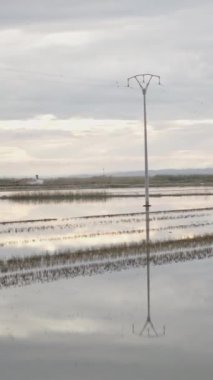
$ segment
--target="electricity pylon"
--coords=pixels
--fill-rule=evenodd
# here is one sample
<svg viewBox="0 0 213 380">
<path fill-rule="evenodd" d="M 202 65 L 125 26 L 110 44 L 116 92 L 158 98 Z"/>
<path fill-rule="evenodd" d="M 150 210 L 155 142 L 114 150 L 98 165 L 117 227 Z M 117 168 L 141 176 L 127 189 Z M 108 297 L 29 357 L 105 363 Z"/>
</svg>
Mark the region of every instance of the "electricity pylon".
<svg viewBox="0 0 213 380">
<path fill-rule="evenodd" d="M 157 332 L 151 318 L 151 309 L 150 286 L 150 239 L 149 230 L 150 232 L 149 223 L 149 209 L 150 205 L 149 200 L 149 183 L 148 160 L 148 155 L 147 132 L 147 121 L 146 98 L 147 92 L 152 79 L 157 79 L 159 85 L 161 84 L 159 75 L 142 73 L 132 76 L 127 79 L 127 87 L 130 87 L 130 82 L 135 81 L 140 88 L 142 92 L 143 97 L 144 125 L 144 146 L 145 168 L 145 199 L 146 221 L 146 244 L 147 266 L 147 317 L 144 325 L 142 329 L 139 333 L 139 336 L 158 337 L 165 335 L 165 326 L 163 326 L 162 332 Z M 135 333 L 134 323 L 131 330 Z"/>
<path fill-rule="evenodd" d="M 147 120 L 146 99 L 146 95 L 150 84 L 153 78 L 157 79 L 160 86 L 160 76 L 152 74 L 137 74 L 127 79 L 127 86 L 130 87 L 130 81 L 134 80 L 138 84 L 142 91 L 143 99 L 144 120 L 144 145 L 145 165 L 145 207 L 149 207 L 150 206 L 149 201 L 149 184 L 148 163 L 148 154 L 147 133 Z"/>
</svg>

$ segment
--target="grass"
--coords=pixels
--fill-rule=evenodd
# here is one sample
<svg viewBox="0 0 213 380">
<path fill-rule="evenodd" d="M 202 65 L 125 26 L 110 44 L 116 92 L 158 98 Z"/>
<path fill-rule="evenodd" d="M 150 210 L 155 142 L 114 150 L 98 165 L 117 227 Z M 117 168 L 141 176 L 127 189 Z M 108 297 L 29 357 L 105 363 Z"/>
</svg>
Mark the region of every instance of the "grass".
<svg viewBox="0 0 213 380">
<path fill-rule="evenodd" d="M 147 265 L 147 256 L 139 254 L 138 257 L 123 257 L 119 260 L 114 261 L 110 260 L 97 262 L 83 262 L 73 266 L 73 261 L 65 260 L 67 261 L 61 260 L 56 263 L 54 257 L 48 257 L 50 267 L 56 264 L 62 265 L 60 267 L 50 268 L 44 266 L 48 264 L 42 261 L 42 262 L 35 272 L 32 270 L 33 266 L 32 263 L 37 260 L 35 257 L 30 259 L 29 267 L 25 268 L 29 271 L 17 273 L 10 273 L 0 276 L 0 288 L 15 286 L 25 286 L 37 282 L 43 283 L 47 282 L 56 281 L 62 278 L 73 278 L 79 276 L 90 276 L 107 272 L 127 270 L 133 267 L 143 267 Z M 154 253 L 150 257 L 150 262 L 155 265 L 163 265 L 173 263 L 183 262 L 196 259 L 199 260 L 211 257 L 213 256 L 213 251 L 212 247 L 206 247 L 202 249 L 186 250 L 175 252 L 167 252 L 159 255 Z M 21 259 L 10 259 L 10 265 L 13 266 L 19 263 Z M 26 258 L 24 259 L 26 264 Z M 19 264 L 19 269 L 21 269 Z"/>
<path fill-rule="evenodd" d="M 144 194 L 134 194 L 116 193 L 104 191 L 68 191 L 64 192 L 60 191 L 23 191 L 19 192 L 16 192 L 6 195 L 0 197 L 1 200 L 7 200 L 19 202 L 42 202 L 55 201 L 53 202 L 68 201 L 70 202 L 75 201 L 104 201 L 108 199 L 115 198 L 144 198 Z M 171 197 L 201 196 L 209 196 L 213 195 L 213 192 L 193 192 L 191 193 L 162 193 L 150 194 L 150 198 Z"/>
<path fill-rule="evenodd" d="M 45 252 L 39 255 L 34 255 L 23 257 L 13 257 L 7 260 L 0 260 L 0 272 L 4 273 L 5 272 L 23 270 L 27 270 L 35 268 L 46 267 L 57 265 L 73 264 L 77 262 L 83 261 L 85 262 L 90 261 L 107 259 L 107 260 L 127 257 L 131 255 L 135 255 L 142 256 L 146 254 L 147 245 L 144 239 L 140 242 L 124 243 L 85 249 L 71 250 L 69 249 L 61 251 L 57 251 L 52 254 Z M 181 258 L 185 250 L 190 250 L 190 252 L 197 252 L 197 247 L 202 247 L 205 249 L 209 249 L 213 242 L 213 234 L 206 234 L 204 235 L 199 235 L 193 238 L 178 239 L 174 239 L 162 241 L 151 241 L 149 245 L 150 253 L 153 255 L 164 252 L 164 256 L 169 254 L 168 261 L 171 254 L 171 252 L 176 250 L 176 258 Z M 169 253 L 165 253 L 165 251 L 169 251 Z"/>
<path fill-rule="evenodd" d="M 147 213 L 143 212 L 132 212 L 130 213 L 107 214 L 90 215 L 86 216 L 68 217 L 60 219 L 61 218 L 52 218 L 36 219 L 22 220 L 24 219 L 18 220 L 9 220 L 0 222 L 0 225 L 5 225 L 25 223 L 49 222 L 52 221 L 69 221 L 84 220 L 103 219 L 123 217 L 134 217 L 143 216 Z M 165 210 L 151 211 L 148 214 L 153 215 L 154 220 L 178 219 L 192 217 L 201 216 L 198 214 L 202 211 L 207 211 L 205 212 L 213 211 L 213 207 L 206 207 L 202 208 L 180 209 Z M 182 213 L 186 215 L 172 216 L 163 216 L 166 214 L 180 214 Z M 154 215 L 164 215 L 159 217 L 155 217 Z M 190 212 L 194 213 L 192 215 L 188 214 Z M 205 214 L 201 215 L 204 216 Z M 131 221 L 131 219 L 128 220 Z"/>
<path fill-rule="evenodd" d="M 46 251 L 42 252 L 38 255 L 34 255 L 22 257 L 19 256 L 0 260 L 0 287 L 17 286 L 24 286 L 34 282 L 38 282 L 54 281 L 60 278 L 69 278 L 80 276 L 89 275 L 89 276 L 108 271 L 116 271 L 123 270 L 137 266 L 145 266 L 147 262 L 146 259 L 146 251 L 147 247 L 145 241 L 141 240 L 140 242 L 110 244 L 93 248 L 57 250 L 52 253 Z M 155 265 L 160 265 L 190 260 L 209 258 L 213 256 L 213 234 L 206 234 L 204 235 L 198 235 L 192 238 L 151 241 L 149 245 L 151 263 Z M 211 211 L 212 208 L 156 211 L 150 213 L 153 219 L 178 219 L 198 216 L 195 211 Z M 48 222 L 50 225 L 35 226 L 14 226 L 20 221 L 11 221 L 13 226 L 8 227 L 1 233 L 27 232 L 38 231 L 49 228 L 52 229 L 58 227 L 53 224 L 51 219 L 41 219 L 37 222 Z M 89 232 L 78 233 L 71 237 L 67 236 L 63 237 L 60 233 L 60 239 L 89 237 L 93 236 L 135 233 L 142 233 L 142 229 L 134 230 L 128 230 L 87 233 Z M 121 218 L 120 222 L 124 222 L 131 223 L 130 215 L 134 217 L 133 222 L 137 221 L 141 223 L 144 213 L 137 213 L 106 215 L 99 215 L 98 218 L 106 218 L 105 222 L 112 222 L 107 220 L 108 217 L 112 218 L 117 217 Z M 182 224 L 152 228 L 156 231 L 171 229 L 202 226 L 211 224 L 211 222 L 205 221 L 202 223 L 191 223 L 187 225 Z M 60 228 L 77 227 L 82 226 L 80 222 L 89 219 L 93 220 L 94 216 L 89 217 L 73 218 L 60 219 L 62 221 L 75 221 L 74 224 L 70 223 L 60 226 Z M 37 220 L 28 220 L 22 222 L 29 223 Z M 49 240 L 56 239 L 52 235 Z M 9 224 L 9 222 L 2 222 L 2 224 Z M 98 221 L 103 224 L 103 219 Z M 141 219 L 136 218 L 139 214 Z M 44 239 L 48 240 L 46 236 Z M 4 246 L 5 242 L 1 244 Z"/>
<path fill-rule="evenodd" d="M 96 201 L 97 200 L 105 200 L 110 197 L 111 197 L 111 195 L 105 191 L 89 192 L 71 191 L 67 192 L 55 191 L 56 192 L 50 191 L 39 191 L 29 192 L 25 192 L 13 193 L 9 195 L 5 195 L 0 198 L 3 200 L 8 200 L 20 202 L 30 201 L 39 202 L 51 200 L 52 201 L 62 201 L 66 200 L 71 201 L 92 200 Z"/>
<path fill-rule="evenodd" d="M 106 176 L 100 175 L 101 176 L 78 177 L 44 178 L 44 185 L 36 185 L 36 188 L 45 189 L 51 189 L 88 188 L 95 188 L 100 187 L 104 188 L 109 187 L 113 188 L 122 187 L 126 188 L 131 187 L 138 187 L 144 186 L 144 179 L 143 175 L 129 176 L 115 176 L 117 175 L 110 176 L 104 175 Z M 190 186 L 213 186 L 213 175 L 199 175 L 196 174 L 192 175 L 160 175 L 150 176 L 150 186 L 157 187 L 162 187 L 160 186 L 168 187 L 183 186 L 181 187 Z M 25 184 L 20 179 L 14 178 L 0 178 L 0 190 L 2 189 L 4 191 L 8 189 L 14 190 L 19 188 L 22 189 L 32 189 L 34 186 Z"/>
<path fill-rule="evenodd" d="M 93 238 L 103 236 L 107 236 L 111 237 L 113 236 L 139 234 L 146 232 L 144 228 L 136 228 L 134 229 L 117 230 L 105 231 L 85 232 L 81 233 L 76 233 L 72 235 L 59 236 L 43 237 L 27 239 L 25 238 L 22 242 L 26 244 L 31 243 L 37 241 L 44 241 L 69 240 L 80 239 Z M 204 222 L 202 223 L 191 223 L 187 225 L 183 224 L 172 226 L 167 226 L 152 228 L 150 228 L 150 231 L 164 231 L 181 230 L 181 229 L 185 230 L 188 228 L 197 228 L 205 226 L 209 226 L 213 224 L 212 222 Z M 9 233 L 14 233 L 38 231 L 43 231 L 49 229 L 54 231 L 54 226 L 49 226 L 47 227 L 41 226 L 36 228 L 30 227 L 25 230 L 21 228 L 9 229 L 5 231 L 0 231 L 0 234 Z M 8 245 L 17 244 L 18 241 L 14 240 L 5 241 L 0 244 L 0 248 Z M 61 230 L 68 227 L 73 227 L 73 225 L 64 225 L 66 226 L 61 226 Z M 74 227 L 81 227 L 79 224 Z M 21 241 L 19 240 L 19 244 Z"/>
</svg>

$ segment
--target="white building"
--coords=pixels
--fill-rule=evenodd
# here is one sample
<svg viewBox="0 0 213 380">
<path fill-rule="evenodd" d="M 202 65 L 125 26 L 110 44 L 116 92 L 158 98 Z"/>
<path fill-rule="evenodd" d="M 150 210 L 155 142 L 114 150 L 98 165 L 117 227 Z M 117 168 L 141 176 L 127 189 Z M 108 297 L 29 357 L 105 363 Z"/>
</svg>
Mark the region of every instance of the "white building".
<svg viewBox="0 0 213 380">
<path fill-rule="evenodd" d="M 28 183 L 30 185 L 41 185 L 45 182 L 43 180 L 39 178 L 39 175 L 36 175 L 34 179 L 30 179 Z"/>
</svg>

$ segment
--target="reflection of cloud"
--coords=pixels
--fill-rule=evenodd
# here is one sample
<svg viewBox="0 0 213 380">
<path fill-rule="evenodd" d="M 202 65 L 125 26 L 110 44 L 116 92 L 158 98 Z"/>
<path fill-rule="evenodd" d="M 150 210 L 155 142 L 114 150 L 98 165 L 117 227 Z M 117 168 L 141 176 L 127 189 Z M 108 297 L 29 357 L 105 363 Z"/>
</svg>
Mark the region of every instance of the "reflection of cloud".
<svg viewBox="0 0 213 380">
<path fill-rule="evenodd" d="M 66 319 L 54 319 L 48 318 L 34 317 L 30 315 L 25 315 L 27 316 L 22 316 L 23 320 L 13 320 L 12 318 L 8 318 L 8 326 L 0 326 L 0 337 L 6 337 L 11 334 L 15 338 L 27 338 L 33 334 L 33 335 L 41 331 L 45 331 L 45 333 L 57 333 L 64 334 L 62 333 L 75 334 L 93 334 L 104 330 L 104 326 L 103 322 L 98 321 L 84 318 L 73 317 Z"/>
<path fill-rule="evenodd" d="M 15 220 L 25 219 L 29 217 L 29 214 L 34 212 L 35 208 L 34 204 L 26 205 L 23 204 L 21 205 L 16 204 L 12 206 L 14 207 L 10 207 L 10 205 L 6 200 L 5 202 L 1 202 L 1 209 L 2 217 L 2 221 Z"/>
</svg>

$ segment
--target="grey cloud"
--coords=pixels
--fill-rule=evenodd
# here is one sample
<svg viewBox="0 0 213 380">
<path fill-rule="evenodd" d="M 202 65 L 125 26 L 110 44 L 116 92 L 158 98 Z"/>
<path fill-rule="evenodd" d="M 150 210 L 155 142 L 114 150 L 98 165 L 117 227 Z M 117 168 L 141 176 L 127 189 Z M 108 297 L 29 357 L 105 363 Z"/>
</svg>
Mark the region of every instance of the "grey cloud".
<svg viewBox="0 0 213 380">
<path fill-rule="evenodd" d="M 143 127 L 138 123 L 131 127 L 127 124 L 120 127 L 120 121 L 115 122 L 108 128 L 103 129 L 104 121 L 95 123 L 93 129 L 87 130 L 71 123 L 69 131 L 69 123 L 67 123 L 64 130 L 63 123 L 55 129 L 40 126 L 38 129 L 32 128 L 25 132 L 23 128 L 7 130 L 2 129 L 0 136 L 4 148 L 0 149 L 1 159 L 1 173 L 7 175 L 8 171 L 12 175 L 20 173 L 29 176 L 33 169 L 43 175 L 50 175 L 56 172 L 63 176 L 71 172 L 75 174 L 80 173 L 94 173 L 104 166 L 107 172 L 119 170 L 125 166 L 125 170 L 139 170 L 143 165 Z M 211 167 L 213 162 L 211 124 L 204 124 L 201 119 L 200 123 L 187 125 L 174 122 L 166 123 L 166 125 L 157 123 L 156 127 L 148 126 L 150 168 L 154 169 L 169 166 L 174 168 L 181 167 Z"/>
<path fill-rule="evenodd" d="M 172 0 L 174 1 L 164 0 L 160 2 L 155 0 L 151 0 L 148 2 L 144 0 L 134 0 L 130 2 L 127 0 L 117 1 L 109 0 L 106 2 L 95 0 L 88 1 L 84 0 L 54 0 L 39 0 L 35 2 L 30 2 L 26 0 L 16 0 L 16 3 L 12 0 L 7 1 L 1 0 L 0 3 L 1 25 L 18 25 L 22 24 L 26 26 L 34 23 L 49 22 L 49 23 L 58 21 L 59 22 L 68 20 L 81 22 L 86 20 L 87 25 L 88 21 L 93 22 L 99 18 L 104 19 L 108 18 L 121 17 L 125 15 L 131 16 L 135 16 L 139 13 L 143 16 L 150 16 L 168 13 L 176 10 L 194 7 L 201 4 L 198 0 Z M 209 4 L 211 0 L 206 0 L 201 3 L 204 4 Z"/>
<path fill-rule="evenodd" d="M 7 29 L 0 40 L 0 55 L 1 59 L 0 72 L 1 86 L 0 95 L 3 100 L 0 105 L 1 119 L 21 118 L 21 119 L 44 113 L 53 113 L 59 117 L 68 117 L 72 115 L 101 118 L 140 118 L 140 96 L 138 91 L 131 92 L 126 89 L 116 87 L 116 80 L 125 82 L 126 77 L 141 70 L 149 70 L 161 74 L 164 87 L 150 91 L 149 98 L 152 105 L 152 118 L 178 117 L 185 118 L 197 113 L 211 115 L 211 106 L 208 99 L 211 93 L 210 87 L 213 57 L 209 48 L 211 42 L 209 36 L 212 29 L 211 11 L 213 7 L 208 0 L 197 8 L 198 2 L 164 2 L 160 4 L 155 2 L 143 3 L 136 1 L 130 2 L 90 2 L 88 7 L 87 2 L 50 2 L 46 1 L 42 4 L 38 1 L 30 7 L 24 2 L 10 3 L 1 2 L 2 15 L 11 15 L 12 27 L 16 28 L 16 20 L 12 18 L 12 13 L 17 14 L 23 12 L 23 20 L 27 20 L 26 12 L 41 21 L 40 13 L 48 11 L 43 21 L 46 29 L 40 29 L 39 24 L 33 28 L 25 28 L 24 22 L 19 24 L 20 32 L 16 40 L 15 29 L 13 34 L 7 37 Z M 55 44 L 53 32 L 60 34 L 65 30 L 73 32 L 73 22 L 67 24 L 66 16 L 76 18 L 76 13 L 80 20 L 74 28 L 77 33 L 89 33 L 89 39 L 76 45 L 68 42 L 72 37 L 64 37 L 67 41 L 63 44 L 63 34 Z M 57 15 L 61 16 L 60 30 L 48 26 L 50 20 L 55 26 Z M 87 12 L 87 19 L 93 24 L 89 28 L 84 21 L 84 12 Z M 80 41 L 81 35 L 76 34 L 73 38 Z M 173 10 L 171 14 L 167 16 L 167 10 Z M 4 42 L 8 37 L 9 43 L 4 45 Z M 199 84 L 199 93 L 195 90 Z M 150 9 L 155 11 L 148 15 Z M 34 25 L 32 19 L 29 25 Z"/>
<path fill-rule="evenodd" d="M 162 76 L 162 83 L 160 87 L 153 82 L 148 93 L 147 102 L 149 123 L 155 125 L 156 120 L 195 119 L 212 119 L 212 109 L 211 100 L 212 96 L 213 60 L 211 35 L 213 30 L 211 17 L 213 8 L 211 1 L 205 1 L 201 4 L 197 1 L 152 1 L 148 2 L 136 0 L 130 2 L 126 0 L 102 2 L 98 1 L 44 1 L 40 0 L 29 5 L 28 1 L 6 2 L 0 1 L 0 7 L 2 20 L 0 32 L 0 119 L 28 120 L 43 114 L 54 114 L 59 120 L 73 117 L 97 119 L 103 120 L 103 124 L 98 126 L 99 130 L 104 130 L 104 120 L 108 119 L 121 120 L 142 119 L 142 97 L 138 88 L 130 89 L 117 86 L 116 81 L 125 86 L 127 77 L 136 73 L 150 71 Z M 187 135 L 183 130 L 178 134 L 173 131 L 174 143 L 161 135 L 153 137 L 153 152 L 164 151 L 168 158 L 172 149 L 190 150 L 193 141 L 196 151 L 203 150 L 206 143 L 209 151 L 209 141 L 206 130 L 202 134 L 195 133 L 191 139 L 192 127 Z M 40 130 L 26 134 L 8 135 L 7 139 L 2 136 L 2 142 L 22 145 L 21 139 L 26 142 L 50 139 L 53 143 L 45 152 L 45 142 L 40 154 L 52 157 L 54 149 L 54 143 L 57 138 L 57 132 L 48 138 L 48 132 Z M 102 161 L 110 154 L 119 162 L 118 167 L 131 156 L 134 150 L 127 147 L 128 138 L 125 133 L 125 143 L 118 135 L 117 148 L 118 155 L 114 154 L 116 150 L 115 136 L 104 139 L 111 146 L 101 152 L 106 152 Z M 63 145 L 67 138 L 74 139 L 74 135 L 68 135 L 58 128 L 58 149 L 67 157 L 69 153 L 69 148 L 63 152 Z M 87 138 L 94 137 L 94 144 L 100 144 L 101 138 L 87 133 Z M 139 158 L 140 146 L 136 147 L 137 137 L 132 142 Z M 39 156 L 39 151 L 35 148 L 31 155 Z M 84 143 L 78 151 L 83 152 L 86 140 L 82 137 Z M 149 146 L 152 152 L 152 139 Z M 163 156 L 163 163 L 168 161 Z"/>
</svg>

